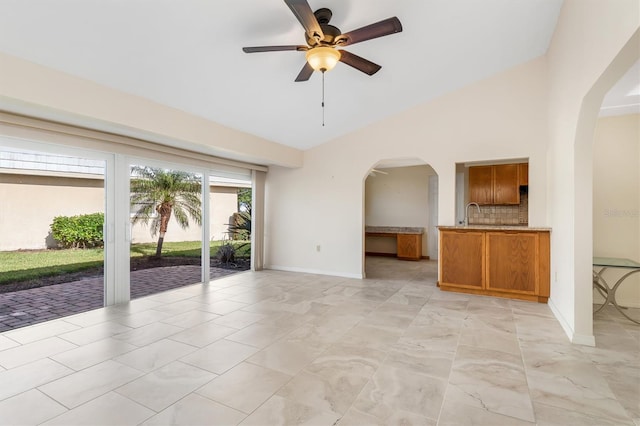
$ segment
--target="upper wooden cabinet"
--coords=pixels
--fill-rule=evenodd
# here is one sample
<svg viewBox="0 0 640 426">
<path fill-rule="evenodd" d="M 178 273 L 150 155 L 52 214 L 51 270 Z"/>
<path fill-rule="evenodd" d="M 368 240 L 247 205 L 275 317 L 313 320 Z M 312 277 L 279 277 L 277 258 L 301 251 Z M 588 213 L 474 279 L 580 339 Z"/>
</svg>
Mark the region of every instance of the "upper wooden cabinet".
<svg viewBox="0 0 640 426">
<path fill-rule="evenodd" d="M 475 202 L 482 205 L 485 204 L 493 204 L 493 166 L 478 166 L 469 168 L 469 202 Z"/>
<path fill-rule="evenodd" d="M 493 168 L 494 177 L 493 184 L 494 193 L 493 204 L 519 204 L 520 202 L 519 182 L 518 173 L 518 164 L 494 165 Z"/>
<path fill-rule="evenodd" d="M 528 186 L 528 163 L 520 163 L 522 164 L 518 164 L 519 170 L 519 185 L 522 186 Z"/>
<path fill-rule="evenodd" d="M 519 186 L 522 184 L 520 180 L 520 172 L 521 168 L 519 164 L 502 164 L 504 165 L 476 166 L 469 168 L 469 201 L 477 203 L 481 205 L 507 205 L 520 203 L 520 195 Z"/>
</svg>

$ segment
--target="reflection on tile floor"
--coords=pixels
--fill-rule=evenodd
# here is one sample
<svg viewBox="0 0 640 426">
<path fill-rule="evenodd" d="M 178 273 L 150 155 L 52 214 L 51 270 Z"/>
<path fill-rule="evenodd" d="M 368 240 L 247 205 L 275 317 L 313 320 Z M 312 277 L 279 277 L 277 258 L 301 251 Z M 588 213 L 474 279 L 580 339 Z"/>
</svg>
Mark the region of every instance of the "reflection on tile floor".
<svg viewBox="0 0 640 426">
<path fill-rule="evenodd" d="M 257 425 L 298 424 L 339 425 L 635 425 L 640 425 L 640 328 L 609 308 L 596 315 L 594 330 L 597 344 L 595 348 L 571 345 L 547 305 L 487 297 L 440 292 L 435 286 L 437 265 L 435 261 L 404 262 L 386 258 L 367 258 L 367 280 L 272 271 L 242 273 L 200 285 L 189 286 L 134 301 L 0 334 L 0 425 L 36 424 Z M 630 312 L 640 319 L 640 309 Z"/>
</svg>

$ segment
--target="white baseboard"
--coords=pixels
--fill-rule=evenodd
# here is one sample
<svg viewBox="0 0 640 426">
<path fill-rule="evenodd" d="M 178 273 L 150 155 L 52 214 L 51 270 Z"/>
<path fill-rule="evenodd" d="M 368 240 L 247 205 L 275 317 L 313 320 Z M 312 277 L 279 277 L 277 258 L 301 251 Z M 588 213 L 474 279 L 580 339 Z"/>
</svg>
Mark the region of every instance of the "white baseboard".
<svg viewBox="0 0 640 426">
<path fill-rule="evenodd" d="M 575 333 L 574 329 L 564 317 L 559 310 L 552 299 L 550 298 L 547 303 L 552 312 L 558 321 L 568 337 L 571 343 L 586 346 L 595 346 L 595 337 L 592 335 L 584 335 Z"/>
<path fill-rule="evenodd" d="M 363 279 L 363 274 L 352 274 L 341 272 L 337 272 L 331 271 L 310 269 L 293 267 L 284 266 L 276 265 L 265 265 L 265 269 L 276 270 L 280 271 L 293 272 L 313 274 L 322 275 L 342 277 L 346 278 Z"/>
<path fill-rule="evenodd" d="M 577 344 L 579 345 L 595 347 L 596 345 L 595 340 L 595 336 L 593 335 L 585 335 L 574 333 L 572 338 L 571 341 L 573 344 Z"/>
</svg>

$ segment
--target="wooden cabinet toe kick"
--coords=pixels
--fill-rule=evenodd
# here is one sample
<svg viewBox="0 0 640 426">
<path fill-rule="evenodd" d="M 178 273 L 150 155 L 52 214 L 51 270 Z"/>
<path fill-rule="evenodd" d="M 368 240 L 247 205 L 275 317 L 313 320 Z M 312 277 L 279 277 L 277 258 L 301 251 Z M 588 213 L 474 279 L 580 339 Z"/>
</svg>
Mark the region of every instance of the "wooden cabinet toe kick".
<svg viewBox="0 0 640 426">
<path fill-rule="evenodd" d="M 459 286 L 453 286 L 438 284 L 439 288 L 443 291 L 446 291 L 462 293 L 489 296 L 513 299 L 543 303 L 547 303 L 548 299 L 548 296 L 529 295 L 529 294 L 516 293 L 505 291 L 504 292 L 492 290 L 467 288 L 462 288 Z"/>
</svg>

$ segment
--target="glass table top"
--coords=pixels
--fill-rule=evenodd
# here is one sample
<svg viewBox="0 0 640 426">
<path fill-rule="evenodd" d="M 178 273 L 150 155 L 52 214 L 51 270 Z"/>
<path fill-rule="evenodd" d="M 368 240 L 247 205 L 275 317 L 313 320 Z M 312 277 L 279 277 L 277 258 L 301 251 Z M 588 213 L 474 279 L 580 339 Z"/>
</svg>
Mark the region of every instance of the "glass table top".
<svg viewBox="0 0 640 426">
<path fill-rule="evenodd" d="M 626 268 L 636 269 L 640 269 L 640 263 L 629 259 L 623 258 L 596 257 L 593 257 L 593 266 L 613 267 Z"/>
</svg>

